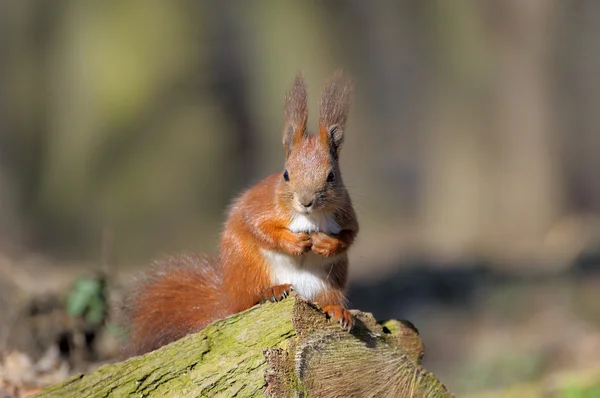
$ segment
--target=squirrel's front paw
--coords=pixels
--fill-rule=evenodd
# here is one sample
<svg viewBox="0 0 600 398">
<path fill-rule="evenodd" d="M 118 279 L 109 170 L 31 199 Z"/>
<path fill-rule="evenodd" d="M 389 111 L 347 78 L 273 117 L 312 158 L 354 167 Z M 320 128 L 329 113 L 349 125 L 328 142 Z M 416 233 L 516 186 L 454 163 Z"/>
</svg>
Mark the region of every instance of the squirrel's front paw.
<svg viewBox="0 0 600 398">
<path fill-rule="evenodd" d="M 282 245 L 285 251 L 291 254 L 298 255 L 304 254 L 310 250 L 312 244 L 311 237 L 307 234 L 302 232 L 300 233 L 294 233 L 290 232 L 289 238 L 283 241 Z"/>
<path fill-rule="evenodd" d="M 340 247 L 341 242 L 338 238 L 330 236 L 322 232 L 316 232 L 311 235 L 312 245 L 311 250 L 315 253 L 325 257 L 329 257 L 338 254 Z"/>
<path fill-rule="evenodd" d="M 322 307 L 322 310 L 326 313 L 328 317 L 334 321 L 336 321 L 341 325 L 343 329 L 350 331 L 353 325 L 353 317 L 351 313 L 346 309 L 338 305 L 330 305 Z"/>
<path fill-rule="evenodd" d="M 275 302 L 280 301 L 288 297 L 288 296 L 293 290 L 293 286 L 290 284 L 284 284 L 280 285 L 276 285 L 265 289 L 261 292 L 261 303 L 268 302 L 266 301 Z"/>
</svg>

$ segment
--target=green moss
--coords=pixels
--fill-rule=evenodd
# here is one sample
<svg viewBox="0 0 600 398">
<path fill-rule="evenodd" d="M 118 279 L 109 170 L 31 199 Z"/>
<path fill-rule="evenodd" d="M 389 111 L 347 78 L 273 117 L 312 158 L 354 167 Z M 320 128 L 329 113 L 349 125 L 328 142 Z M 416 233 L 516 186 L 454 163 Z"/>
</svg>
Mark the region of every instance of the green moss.
<svg viewBox="0 0 600 398">
<path fill-rule="evenodd" d="M 74 377 L 61 384 L 46 389 L 40 396 L 54 397 L 59 392 L 65 397 L 128 396 L 132 395 L 146 397 L 154 396 L 163 397 L 179 395 L 186 390 L 186 396 L 261 396 L 264 388 L 264 375 L 267 365 L 263 352 L 265 348 L 287 348 L 287 339 L 296 335 L 289 315 L 294 304 L 294 299 L 288 299 L 278 303 L 256 306 L 244 312 L 213 323 L 200 332 L 202 339 L 197 335 L 191 335 L 146 355 L 132 358 L 124 362 L 100 367 L 91 375 Z M 116 372 L 124 376 L 117 386 L 112 377 Z"/>
</svg>

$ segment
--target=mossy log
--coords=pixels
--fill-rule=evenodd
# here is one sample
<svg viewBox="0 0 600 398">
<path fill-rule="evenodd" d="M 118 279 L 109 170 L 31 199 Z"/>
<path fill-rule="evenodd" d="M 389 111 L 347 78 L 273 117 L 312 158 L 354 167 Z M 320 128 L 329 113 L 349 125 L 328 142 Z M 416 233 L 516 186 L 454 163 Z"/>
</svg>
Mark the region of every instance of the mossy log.
<svg viewBox="0 0 600 398">
<path fill-rule="evenodd" d="M 421 366 L 420 361 L 423 354 L 423 345 L 415 328 L 408 322 L 390 321 L 379 325 L 370 314 L 354 311 L 355 325 L 350 334 L 328 318 L 317 306 L 294 294 L 289 298 L 278 303 L 260 305 L 212 324 L 199 333 L 193 334 L 153 352 L 118 363 L 102 366 L 89 375 L 78 375 L 60 384 L 49 387 L 40 393 L 37 397 L 119 397 L 124 396 L 147 397 L 331 397 L 450 397 L 451 395 L 437 378 Z"/>
</svg>

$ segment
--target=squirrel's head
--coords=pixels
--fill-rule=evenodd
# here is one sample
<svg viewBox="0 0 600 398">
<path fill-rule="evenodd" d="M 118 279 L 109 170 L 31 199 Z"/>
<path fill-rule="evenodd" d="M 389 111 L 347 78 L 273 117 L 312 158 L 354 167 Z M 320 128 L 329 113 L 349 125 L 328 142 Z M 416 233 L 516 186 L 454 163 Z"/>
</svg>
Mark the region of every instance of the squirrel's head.
<svg viewBox="0 0 600 398">
<path fill-rule="evenodd" d="M 306 126 L 308 117 L 306 84 L 302 73 L 297 76 L 292 87 L 285 97 L 285 120 L 283 136 L 283 143 L 286 158 L 284 171 L 282 172 L 279 192 L 281 197 L 298 212 L 305 213 L 320 211 L 332 211 L 341 205 L 347 194 L 341 176 L 339 165 L 339 156 L 344 137 L 344 130 L 352 95 L 352 82 L 340 71 L 336 71 L 327 84 L 322 94 L 319 106 L 319 129 L 317 135 L 309 135 Z"/>
</svg>

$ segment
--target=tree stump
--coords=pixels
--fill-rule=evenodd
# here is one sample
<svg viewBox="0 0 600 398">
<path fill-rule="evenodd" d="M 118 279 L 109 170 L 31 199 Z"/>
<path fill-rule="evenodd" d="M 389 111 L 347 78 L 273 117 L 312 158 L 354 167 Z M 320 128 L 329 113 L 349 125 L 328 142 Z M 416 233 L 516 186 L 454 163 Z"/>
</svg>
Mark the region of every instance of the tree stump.
<svg viewBox="0 0 600 398">
<path fill-rule="evenodd" d="M 438 379 L 419 364 L 423 354 L 423 345 L 416 330 L 409 322 L 393 321 L 378 324 L 371 314 L 353 310 L 355 325 L 350 333 L 327 318 L 317 305 L 309 302 L 296 294 L 280 302 L 263 304 L 211 324 L 203 330 L 142 356 L 133 357 L 123 362 L 102 366 L 89 375 L 77 375 L 62 383 L 46 388 L 37 397 L 118 397 L 125 396 L 148 397 L 362 397 L 448 397 L 452 396 Z"/>
</svg>

